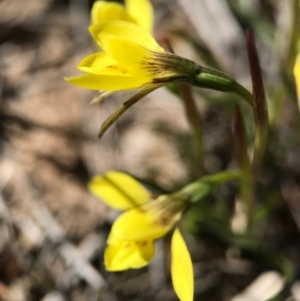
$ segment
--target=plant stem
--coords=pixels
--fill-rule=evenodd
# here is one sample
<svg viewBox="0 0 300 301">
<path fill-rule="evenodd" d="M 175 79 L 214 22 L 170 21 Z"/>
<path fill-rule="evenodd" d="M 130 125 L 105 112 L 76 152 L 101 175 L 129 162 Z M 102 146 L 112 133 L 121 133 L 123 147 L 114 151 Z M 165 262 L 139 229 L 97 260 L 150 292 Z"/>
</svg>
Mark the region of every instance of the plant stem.
<svg viewBox="0 0 300 301">
<path fill-rule="evenodd" d="M 241 175 L 239 170 L 232 170 L 230 171 L 224 171 L 210 175 L 202 177 L 186 186 L 179 191 L 179 193 L 182 193 L 187 195 L 190 199 L 190 203 L 195 203 L 199 201 L 204 197 L 210 193 L 215 187 L 225 182 L 237 180 L 239 179 Z"/>
</svg>

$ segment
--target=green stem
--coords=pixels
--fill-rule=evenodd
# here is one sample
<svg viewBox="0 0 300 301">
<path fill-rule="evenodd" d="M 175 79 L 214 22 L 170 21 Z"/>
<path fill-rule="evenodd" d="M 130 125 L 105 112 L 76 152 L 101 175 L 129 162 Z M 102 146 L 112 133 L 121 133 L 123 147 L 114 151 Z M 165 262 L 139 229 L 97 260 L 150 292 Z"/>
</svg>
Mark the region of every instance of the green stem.
<svg viewBox="0 0 300 301">
<path fill-rule="evenodd" d="M 179 193 L 183 193 L 189 197 L 191 203 L 195 203 L 199 201 L 204 197 L 210 193 L 215 187 L 225 182 L 238 180 L 240 177 L 240 171 L 238 170 L 232 170 L 230 171 L 226 171 L 220 172 L 215 174 L 202 177 L 186 186 L 179 191 Z"/>
<path fill-rule="evenodd" d="M 206 67 L 200 67 L 200 72 L 197 76 L 195 82 L 191 83 L 192 85 L 197 86 L 204 88 L 207 88 L 219 91 L 234 93 L 239 96 L 244 100 L 251 106 L 253 106 L 253 97 L 251 93 L 245 88 L 236 81 L 227 75 L 219 71 L 212 68 Z"/>
</svg>

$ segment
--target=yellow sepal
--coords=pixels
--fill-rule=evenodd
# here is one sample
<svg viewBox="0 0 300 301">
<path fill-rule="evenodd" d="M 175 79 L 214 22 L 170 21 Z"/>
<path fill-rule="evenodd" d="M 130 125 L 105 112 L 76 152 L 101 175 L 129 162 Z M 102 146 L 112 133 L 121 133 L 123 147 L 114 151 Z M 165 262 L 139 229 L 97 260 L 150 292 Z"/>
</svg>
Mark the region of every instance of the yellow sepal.
<svg viewBox="0 0 300 301">
<path fill-rule="evenodd" d="M 294 73 L 295 80 L 296 84 L 298 100 L 298 106 L 300 110 L 300 53 L 299 53 L 296 58 L 296 59 L 293 71 Z"/>
<path fill-rule="evenodd" d="M 124 6 L 116 2 L 99 1 L 95 1 L 93 5 L 91 12 L 91 20 L 92 24 L 99 24 L 103 22 L 114 20 L 122 20 L 130 22 L 136 23 L 136 20 L 129 15 Z"/>
<path fill-rule="evenodd" d="M 172 280 L 174 289 L 178 297 L 182 301 L 193 301 L 194 289 L 193 268 L 191 258 L 186 245 L 182 236 L 179 229 L 175 229 L 174 233 L 172 237 L 171 248 L 172 255 L 171 270 Z"/>
<path fill-rule="evenodd" d="M 149 83 L 148 77 L 138 76 L 134 76 L 112 75 L 102 74 L 104 75 L 92 74 L 85 74 L 79 76 L 63 78 L 69 83 L 82 88 L 93 90 L 104 90 L 109 91 L 128 90 L 141 88 Z"/>
<path fill-rule="evenodd" d="M 127 22 L 123 21 L 107 21 L 109 22 L 102 23 L 98 25 L 93 25 L 89 27 L 89 31 L 99 46 L 105 50 L 103 46 L 103 42 L 108 38 L 113 36 L 113 37 L 130 41 L 139 45 L 151 51 L 156 52 L 164 52 L 164 49 L 159 46 L 150 32 L 132 23 Z M 121 51 L 121 49 L 118 50 Z"/>
<path fill-rule="evenodd" d="M 88 183 L 88 187 L 91 192 L 96 196 L 100 198 L 111 207 L 118 210 L 123 210 L 138 206 L 147 202 L 151 197 L 150 193 L 140 184 L 133 178 L 125 173 L 116 171 L 110 171 L 103 175 L 96 176 Z"/>
<path fill-rule="evenodd" d="M 153 27 L 153 8 L 151 2 L 148 0 L 126 0 L 125 3 L 126 10 L 130 16 L 131 16 L 135 19 L 136 23 L 147 30 L 151 32 Z"/>
</svg>

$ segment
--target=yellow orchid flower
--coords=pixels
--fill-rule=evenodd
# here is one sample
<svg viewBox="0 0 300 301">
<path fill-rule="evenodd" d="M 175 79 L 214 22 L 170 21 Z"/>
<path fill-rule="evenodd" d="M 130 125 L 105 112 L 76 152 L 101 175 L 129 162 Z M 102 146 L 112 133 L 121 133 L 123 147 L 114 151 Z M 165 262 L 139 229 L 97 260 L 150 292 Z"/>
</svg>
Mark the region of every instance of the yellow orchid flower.
<svg viewBox="0 0 300 301">
<path fill-rule="evenodd" d="M 149 0 L 125 0 L 125 6 L 121 5 L 122 4 L 116 2 L 98 1 L 94 2 L 91 12 L 91 21 L 93 25 L 108 21 L 115 20 L 121 20 L 130 22 L 140 26 L 147 30 L 151 32 L 153 27 L 153 8 Z"/>
<path fill-rule="evenodd" d="M 164 84 L 176 80 L 185 80 L 194 75 L 199 68 L 196 64 L 190 61 L 169 53 L 159 46 L 151 34 L 144 29 L 134 24 L 123 21 L 110 21 L 96 25 L 92 25 L 89 29 L 92 36 L 103 51 L 92 54 L 84 58 L 78 66 L 78 69 L 87 74 L 67 79 L 68 82 L 81 87 L 94 90 L 114 91 L 136 89 L 143 87 L 150 84 Z"/>
<path fill-rule="evenodd" d="M 295 64 L 294 67 L 294 75 L 296 84 L 298 100 L 298 106 L 300 110 L 300 52 L 299 52 L 296 58 Z"/>
<path fill-rule="evenodd" d="M 171 230 L 179 220 L 183 211 L 188 204 L 186 199 L 183 194 L 177 193 L 169 195 L 162 195 L 155 200 L 151 200 L 150 194 L 146 195 L 145 188 L 127 174 L 120 172 L 112 172 L 112 171 L 102 176 L 96 176 L 89 184 L 89 188 L 93 194 L 99 197 L 114 208 L 131 208 L 120 216 L 113 224 L 107 243 L 108 245 L 105 251 L 104 260 L 106 269 L 110 271 L 122 271 L 131 268 L 140 268 L 148 265 L 155 253 L 154 246 L 154 241 L 163 236 Z M 192 262 L 187 248 L 178 228 L 173 233 L 171 245 L 172 257 L 171 264 L 172 280 L 175 291 L 181 301 L 193 301 L 193 285 L 194 287 Z"/>
<path fill-rule="evenodd" d="M 229 92 L 237 93 L 245 99 L 251 104 L 253 95 L 234 80 L 219 71 L 209 68 L 200 66 L 189 60 L 165 51 L 155 40 L 150 32 L 130 22 L 116 20 L 106 22 L 96 25 L 92 25 L 89 29 L 92 36 L 96 42 L 103 51 L 92 54 L 84 58 L 78 65 L 78 69 L 86 74 L 66 79 L 68 82 L 77 86 L 88 89 L 101 91 L 99 100 L 117 91 L 124 90 L 141 89 L 140 92 L 127 101 L 112 114 L 109 117 L 104 123 L 98 136 L 102 136 L 109 126 L 115 121 L 129 108 L 144 96 L 156 89 L 171 82 L 180 82 L 195 86 Z"/>
<path fill-rule="evenodd" d="M 131 268 L 135 269 L 143 267 L 149 264 L 155 253 L 154 244 L 155 240 L 159 239 L 175 228 L 172 236 L 171 245 L 171 273 L 174 290 L 181 301 L 192 301 L 194 292 L 193 267 L 190 255 L 186 245 L 177 225 L 182 216 L 182 214 L 189 204 L 197 202 L 213 190 L 215 186 L 227 181 L 240 179 L 240 171 L 226 171 L 203 177 L 193 182 L 174 193 L 160 196 L 156 199 L 152 199 L 151 194 L 140 184 L 135 179 L 124 173 L 116 171 L 111 171 L 102 176 L 97 176 L 92 179 L 88 186 L 92 193 L 104 201 L 113 208 L 118 209 L 128 209 L 115 220 L 108 238 L 104 256 L 104 261 L 106 269 L 110 271 L 123 271 Z"/>
</svg>

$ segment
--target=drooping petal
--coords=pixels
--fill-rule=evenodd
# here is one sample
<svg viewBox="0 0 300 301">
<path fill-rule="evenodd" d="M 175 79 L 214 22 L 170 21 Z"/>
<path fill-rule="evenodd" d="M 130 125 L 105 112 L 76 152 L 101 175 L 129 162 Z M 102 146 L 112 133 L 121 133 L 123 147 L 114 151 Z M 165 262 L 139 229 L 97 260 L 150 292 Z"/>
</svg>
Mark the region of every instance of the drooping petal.
<svg viewBox="0 0 300 301">
<path fill-rule="evenodd" d="M 88 187 L 91 192 L 96 196 L 100 198 L 111 207 L 119 210 L 123 210 L 138 206 L 147 202 L 151 197 L 150 193 L 140 184 L 133 178 L 127 174 L 122 172 L 114 171 L 110 171 L 103 175 L 96 176 L 88 183 Z"/>
<path fill-rule="evenodd" d="M 95 103 L 100 103 L 105 99 L 115 93 L 114 91 L 110 91 L 100 90 L 94 97 L 90 103 L 90 105 L 97 104 Z"/>
<path fill-rule="evenodd" d="M 84 88 L 94 90 L 106 90 L 113 91 L 124 90 L 137 89 L 147 84 L 149 79 L 142 76 L 134 76 L 130 77 L 111 75 L 109 75 L 85 74 L 87 75 L 82 75 L 74 77 L 65 78 L 66 81 L 74 85 Z"/>
<path fill-rule="evenodd" d="M 141 26 L 147 30 L 151 32 L 153 28 L 153 8 L 151 2 L 148 0 L 126 0 L 125 3 L 126 11 L 135 19 L 137 24 Z"/>
<path fill-rule="evenodd" d="M 171 271 L 173 286 L 175 291 L 177 295 L 181 301 L 193 301 L 194 289 L 193 268 L 191 258 L 186 245 L 180 231 L 176 229 L 173 235 L 171 245 L 172 258 L 171 267 Z"/>
<path fill-rule="evenodd" d="M 97 24 L 108 21 L 115 20 L 122 20 L 136 23 L 135 18 L 133 18 L 129 15 L 124 6 L 118 3 L 114 2 L 100 1 L 96 1 L 93 5 L 91 12 L 91 20 L 92 24 Z"/>
<path fill-rule="evenodd" d="M 151 92 L 162 86 L 162 84 L 149 84 L 142 89 L 136 94 L 124 103 L 115 111 L 111 114 L 108 117 L 104 122 L 101 127 L 97 138 L 101 138 L 103 135 L 113 123 L 117 121 L 119 117 L 123 114 L 132 106 L 143 97 L 147 95 Z"/>
<path fill-rule="evenodd" d="M 143 211 L 143 205 L 141 208 L 137 208 L 131 209 L 122 214 L 114 223 L 112 228 L 112 232 L 114 236 L 121 240 L 133 241 L 148 240 L 154 240 L 163 236 L 170 230 L 179 217 L 179 215 L 171 216 L 170 219 L 164 214 L 158 210 Z"/>
<path fill-rule="evenodd" d="M 121 271 L 126 270 L 131 268 L 136 269 L 141 268 L 147 265 L 150 261 L 154 255 L 155 251 L 153 241 L 134 241 L 130 242 L 124 241 L 119 241 L 115 239 L 114 244 L 110 244 L 105 250 L 104 258 L 105 264 L 106 269 L 110 271 Z"/>
<path fill-rule="evenodd" d="M 126 76 L 133 77 L 133 74 L 131 73 L 122 66 L 116 61 L 107 54 L 108 53 L 103 52 L 99 52 L 90 55 L 82 59 L 82 60 L 77 67 L 78 69 L 82 71 L 90 74 L 103 75 L 109 75 Z"/>
<path fill-rule="evenodd" d="M 93 25 L 89 27 L 89 30 L 95 40 L 99 46 L 105 50 L 103 46 L 103 42 L 108 38 L 113 36 L 113 37 L 130 41 L 139 45 L 151 51 L 156 52 L 164 52 L 164 49 L 159 46 L 152 35 L 146 30 L 132 23 L 127 22 L 123 21 L 107 21 L 109 22 L 102 23 L 98 25 Z"/>
</svg>

